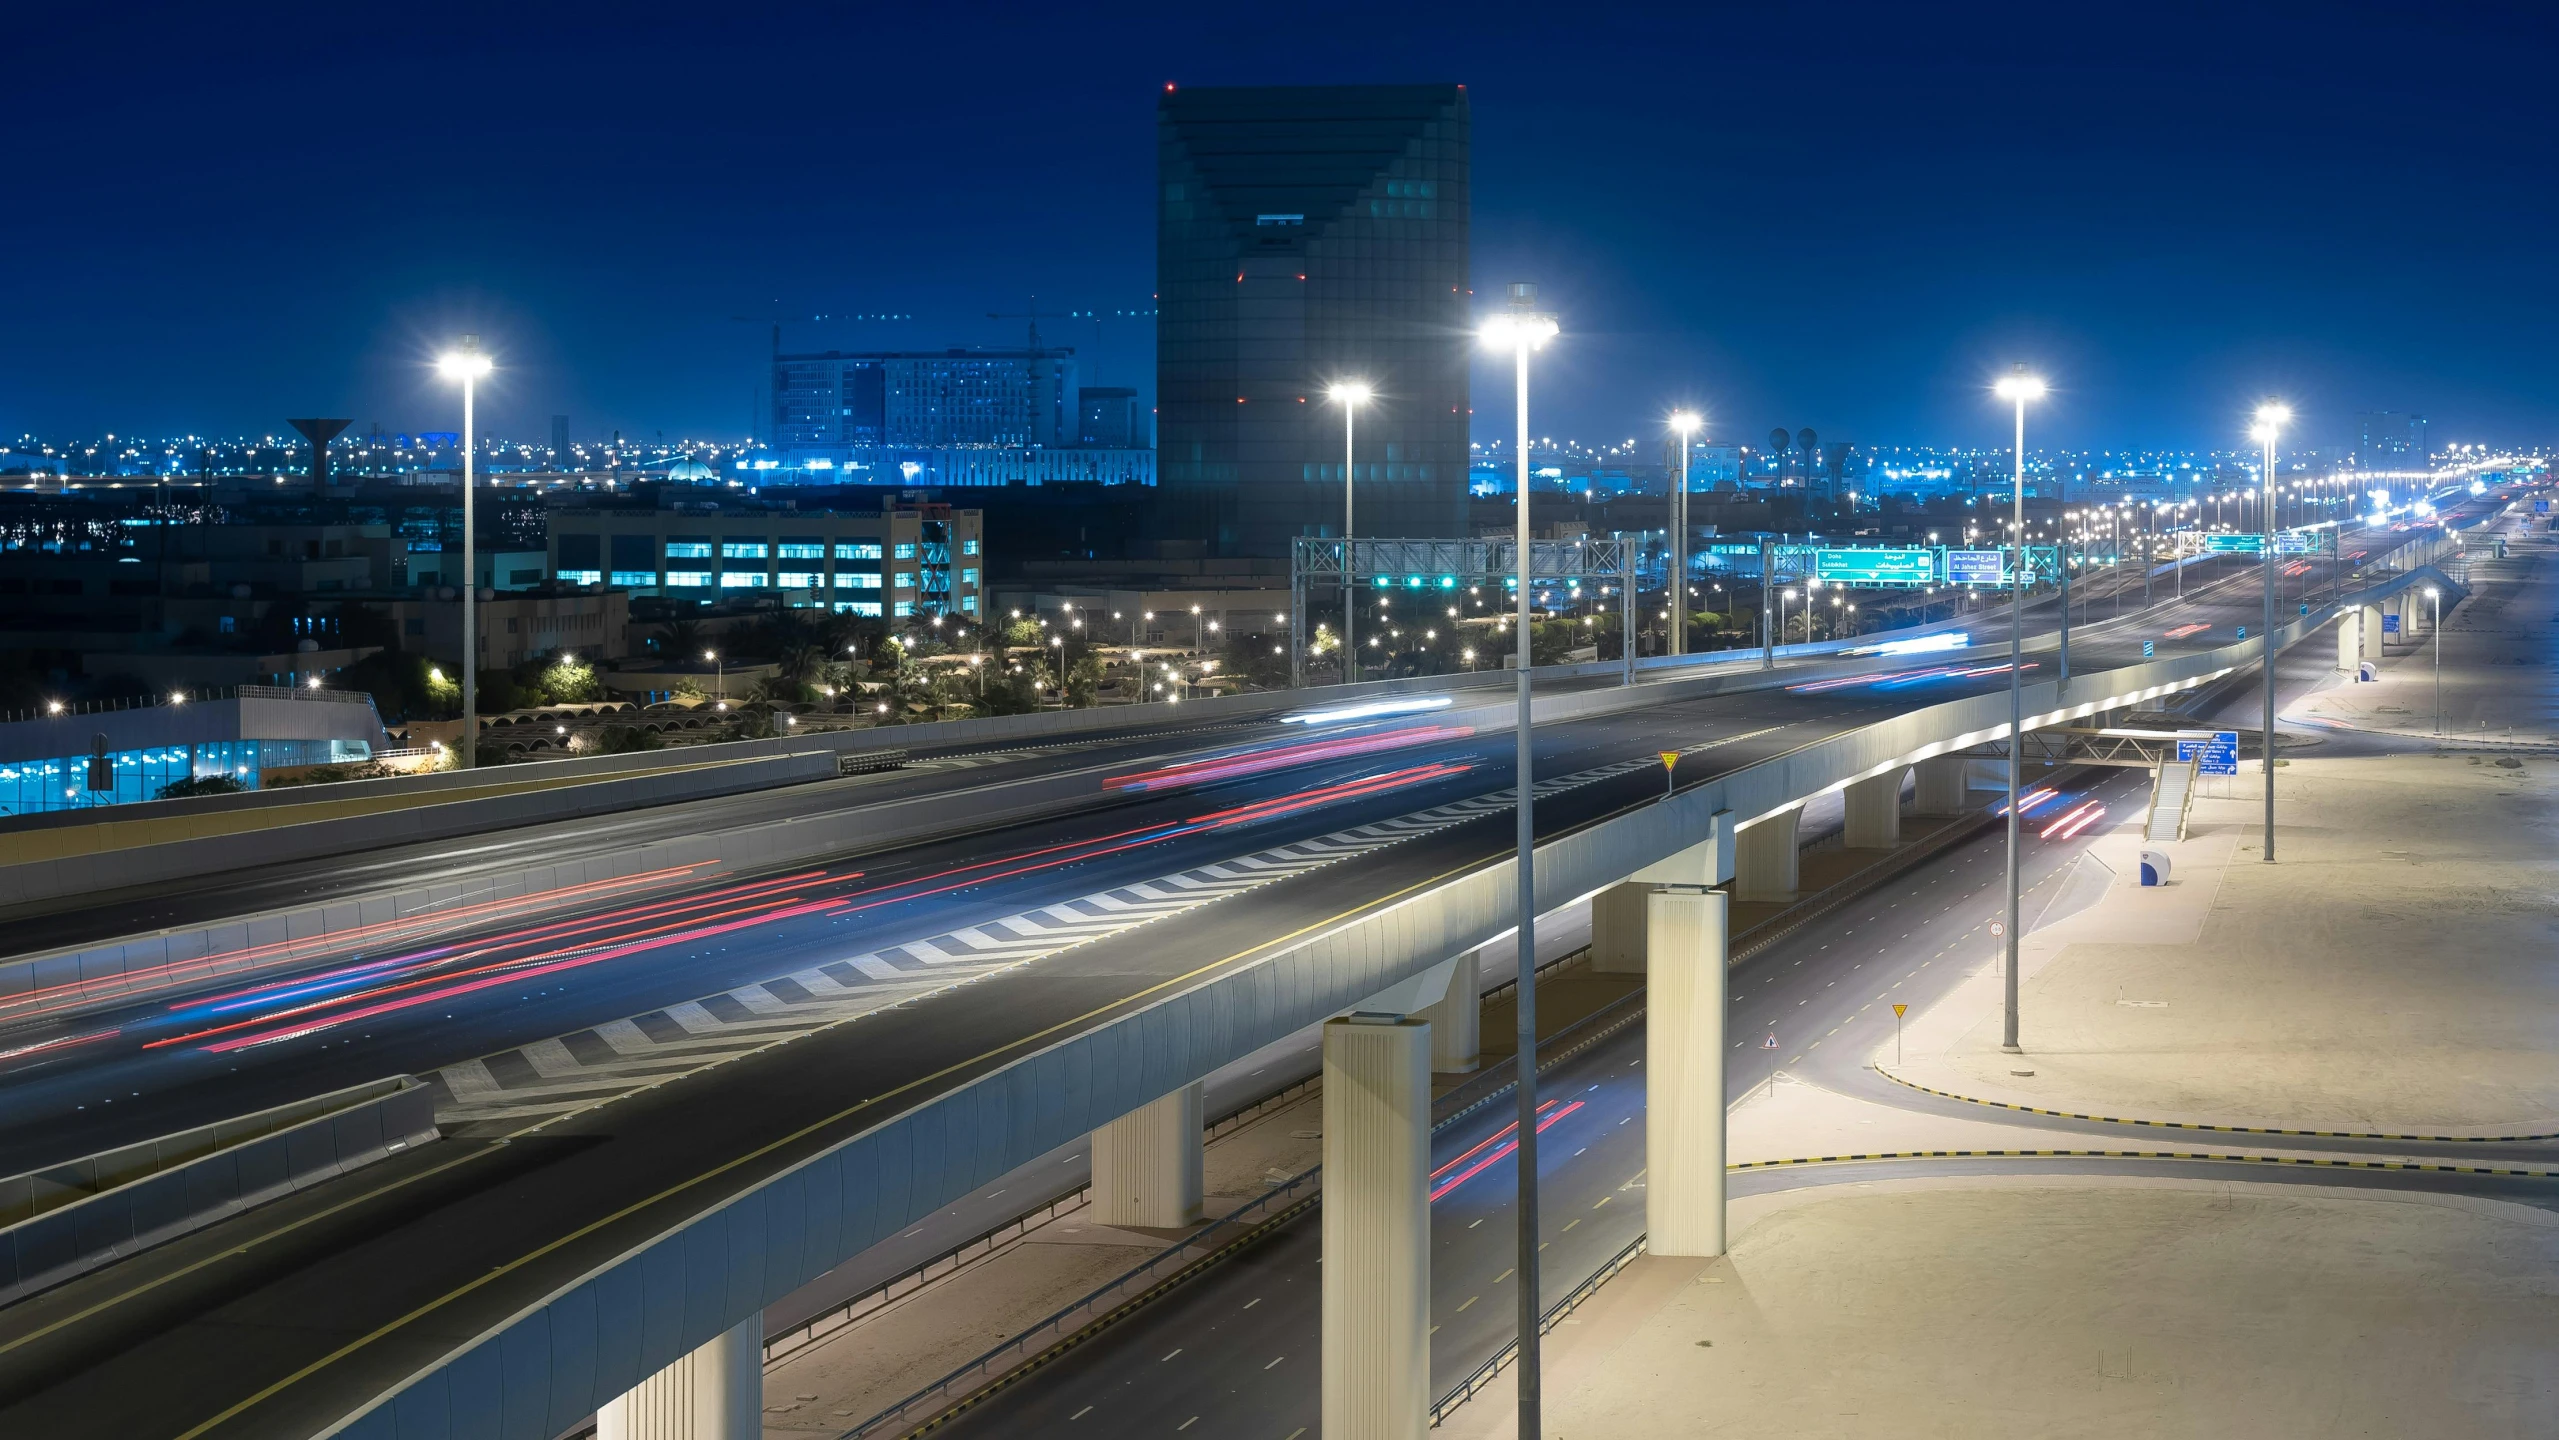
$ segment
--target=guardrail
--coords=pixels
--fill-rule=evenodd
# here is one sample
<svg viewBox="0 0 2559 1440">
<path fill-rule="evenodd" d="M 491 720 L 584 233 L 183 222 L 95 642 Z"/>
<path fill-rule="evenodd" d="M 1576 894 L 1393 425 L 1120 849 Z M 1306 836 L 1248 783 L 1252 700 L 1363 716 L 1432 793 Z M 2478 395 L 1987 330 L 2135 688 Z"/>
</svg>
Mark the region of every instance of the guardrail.
<svg viewBox="0 0 2559 1440">
<path fill-rule="evenodd" d="M 1306 1171 L 1248 1201 L 1180 1243 L 1170 1247 L 842 1434 L 838 1440 L 859 1440 L 903 1423 L 913 1427 L 956 1409 L 1026 1370 L 1032 1347 L 1047 1344 L 1063 1351 L 1120 1316 L 1254 1241 L 1273 1227 L 1316 1205 L 1319 1167 Z"/>
<path fill-rule="evenodd" d="M 1538 1325 L 1540 1335 L 1547 1334 L 1643 1252 L 1647 1238 L 1639 1235 L 1600 1268 L 1542 1314 Z M 1446 1416 L 1488 1385 L 1517 1359 L 1519 1344 L 1516 1337 L 1431 1407 L 1428 1423 L 1435 1429 Z"/>
<path fill-rule="evenodd" d="M 0 1212 L 13 1220 L 0 1230 L 0 1305 L 7 1304 L 251 1208 L 438 1138 L 431 1091 L 414 1077 L 398 1076 L 0 1180 Z"/>
<path fill-rule="evenodd" d="M 850 1325 L 972 1263 L 993 1254 L 1034 1229 L 1089 1204 L 1090 1184 L 1074 1189 L 988 1229 L 817 1314 L 766 1337 L 763 1354 L 768 1365 Z M 1313 1091 L 1321 1077 L 1312 1077 L 1289 1085 L 1212 1122 L 1203 1133 L 1209 1144 Z"/>
</svg>

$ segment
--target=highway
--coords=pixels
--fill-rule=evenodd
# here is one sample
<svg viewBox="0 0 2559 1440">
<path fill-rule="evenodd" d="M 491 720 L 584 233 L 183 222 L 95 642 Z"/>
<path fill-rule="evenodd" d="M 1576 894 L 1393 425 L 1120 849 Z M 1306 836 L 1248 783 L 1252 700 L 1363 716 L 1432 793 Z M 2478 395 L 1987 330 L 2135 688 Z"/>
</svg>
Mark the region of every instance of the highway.
<svg viewBox="0 0 2559 1440">
<path fill-rule="evenodd" d="M 1483 797 L 1509 783 L 1510 739 L 1431 722 L 1428 712 L 1408 720 L 1328 728 L 1320 738 L 1274 723 L 1235 728 L 1213 754 L 1253 749 L 1257 773 L 1197 780 L 1165 747 L 1195 752 L 1201 737 L 1111 742 L 1032 762 L 1091 772 L 1093 809 L 992 839 L 973 835 L 795 871 L 641 895 L 479 935 L 444 927 L 285 978 L 9 1029 L 0 1049 L 0 1080 L 13 1100 L 0 1131 L 0 1175 L 395 1073 L 441 1076 L 452 1095 L 439 1113 L 464 1133 L 492 1133 L 985 974 L 1041 952 L 1041 936 L 1089 940 L 1100 916 L 1047 923 L 1057 907 L 1108 903 L 1119 917 L 1158 919 L 1221 892 L 1168 885 L 1198 866 L 1258 856 L 1272 877 L 1303 862 L 1274 852 L 1320 839 L 1345 852 L 1366 842 L 1343 833 Z M 1596 775 L 1670 748 L 1710 743 L 1719 768 L 1733 768 L 1884 713 L 2004 684 L 2004 667 L 1923 658 L 1883 679 L 1694 701 L 1539 730 L 1540 774 Z M 2072 650 L 2081 666 L 2130 662 L 2148 638 L 2164 653 L 2228 642 L 2249 602 L 2245 574 L 2197 587 L 2197 599 L 2151 628 L 2112 619 L 2079 628 Z M 754 813 L 770 820 L 841 800 L 831 783 L 713 802 L 696 826 Z M 661 832 L 688 819 L 677 807 L 608 821 L 543 828 L 554 846 Z M 1168 790 L 1106 789 L 1109 777 L 1170 769 Z M 1010 935 L 930 948 L 924 942 L 993 924 Z M 1639 782 L 1608 775 L 1612 791 L 1641 791 L 1651 775 Z M 488 844 L 511 855 L 530 842 L 506 835 Z M 949 798 L 960 811 L 984 792 L 962 789 Z M 2172 640 L 2151 631 L 2210 625 Z M 1142 901 L 1104 896 L 1152 886 Z M 765 982 L 798 976 L 778 998 Z M 389 863 L 366 855 L 348 869 Z"/>
<path fill-rule="evenodd" d="M 1968 1105 L 1892 1084 L 1865 1063 L 1891 1034 L 1895 1001 L 1924 1012 L 1995 953 L 1986 923 L 2001 907 L 2004 843 L 1996 826 L 1743 961 L 1734 971 L 1727 1093 L 1737 1099 L 1776 1075 L 1904 1109 L 2034 1129 L 2084 1132 L 2092 1149 L 2234 1149 L 2236 1141 Z M 1287 1440 L 1319 1426 L 1320 1224 L 1312 1214 L 1294 1219 L 1211 1272 L 992 1393 L 937 1429 L 946 1436 L 1215 1434 Z M 1643 1026 L 1639 1020 L 1545 1073 L 1540 1185 L 1545 1237 L 1542 1303 L 1550 1307 L 1644 1233 Z M 1431 1396 L 1447 1394 L 1514 1337 L 1515 1165 L 1500 1142 L 1512 1131 L 1507 1104 L 1444 1126 L 1433 1136 Z M 2000 1174 L 2173 1175 L 2495 1196 L 2559 1210 L 2559 1186 L 2523 1178 L 2431 1172 L 2314 1170 L 2246 1161 L 2179 1161 L 2090 1157 L 1923 1159 L 1740 1170 L 1728 1182 L 1732 1198 L 1877 1179 Z M 2116 817 L 2137 814 L 2147 793 L 2146 771 L 2085 771 L 2026 826 L 2021 875 L 2030 930 L 2059 920 L 2096 898 L 2075 867 L 2098 828 L 2066 838 L 2039 838 L 2040 823 L 2092 800 Z M 2559 1143 L 2439 1143 L 2250 1135 L 2249 1149 L 2430 1157 L 2449 1164 L 2503 1166 L 2559 1164 Z M 2260 702 L 2254 685 L 2238 685 L 2193 712 L 2197 724 L 2246 725 Z M 2328 678 L 2327 660 L 2293 651 L 2279 667 L 2279 704 Z M 2363 746 L 2406 744 L 2356 736 Z"/>
<path fill-rule="evenodd" d="M 695 913 L 619 917 L 666 933 L 438 938 L 492 969 L 458 990 L 443 957 L 388 957 L 424 971 L 330 977 L 328 994 L 251 995 L 223 1014 L 135 1014 L 110 1036 L 12 1061 L 9 1153 L 24 1158 L 112 1141 L 394 1070 L 430 1071 L 696 1006 L 724 982 L 758 990 L 780 1010 L 740 1001 L 725 1049 L 667 1040 L 657 1070 L 517 1114 L 494 1105 L 466 1137 L 366 1173 L 389 1193 L 356 1206 L 353 1219 L 293 1223 L 270 1239 L 239 1245 L 229 1226 L 0 1315 L 0 1425 L 202 1434 L 300 1433 L 536 1296 L 883 1117 L 995 1068 L 1045 1038 L 1109 1021 L 1164 989 L 1250 963 L 1274 942 L 1507 852 L 1508 738 L 1436 734 L 1389 752 L 1293 755 L 1258 773 L 1167 777 L 1170 789 L 1111 810 L 810 873 L 722 880 L 768 891 L 682 899 Z M 1540 730 L 1540 836 L 1556 835 L 1649 802 L 1660 794 L 1654 753 L 1689 750 L 1680 778 L 1696 782 L 1914 705 L 2004 684 L 2005 666 L 1928 663 L 1853 686 L 1802 687 L 1672 702 Z M 2245 584 L 2199 585 L 2172 611 L 2081 629 L 2075 669 L 2226 642 L 2234 625 L 2256 623 L 2255 593 Z M 1021 948 L 987 958 L 955 988 L 919 947 L 999 926 Z M 802 1024 L 776 979 L 845 964 L 845 995 L 806 996 L 828 1019 Z M 1185 903 L 1109 917 L 1104 899 L 1155 886 Z M 897 1024 L 841 1024 L 876 979 Z M 715 931 L 706 903 L 765 907 L 738 928 Z M 1024 933 L 1011 919 L 1050 915 L 1061 934 Z M 845 963 L 847 951 L 886 965 L 887 978 Z"/>
</svg>

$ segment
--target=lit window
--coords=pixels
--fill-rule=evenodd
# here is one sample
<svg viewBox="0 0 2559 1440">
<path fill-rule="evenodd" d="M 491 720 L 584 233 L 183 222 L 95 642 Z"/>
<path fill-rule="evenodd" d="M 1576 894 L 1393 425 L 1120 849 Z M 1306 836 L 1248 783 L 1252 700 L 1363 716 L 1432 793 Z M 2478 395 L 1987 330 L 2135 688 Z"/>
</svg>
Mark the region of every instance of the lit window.
<svg viewBox="0 0 2559 1440">
<path fill-rule="evenodd" d="M 910 601 L 894 601 L 893 614 L 897 617 L 911 617 L 914 613 L 914 604 Z"/>
<path fill-rule="evenodd" d="M 975 567 L 961 569 L 960 575 L 961 583 L 968 585 L 975 585 L 978 581 L 979 572 Z"/>
<path fill-rule="evenodd" d="M 961 611 L 975 613 L 978 609 L 978 597 L 974 595 L 966 595 L 961 598 L 960 605 Z"/>
<path fill-rule="evenodd" d="M 895 545 L 895 558 L 902 559 L 915 559 L 917 552 L 916 545 L 911 542 L 902 542 Z"/>
<path fill-rule="evenodd" d="M 762 573 L 744 572 L 722 572 L 719 583 L 721 588 L 765 588 L 768 583 L 768 577 Z"/>
<path fill-rule="evenodd" d="M 710 572 L 669 570 L 666 574 L 665 583 L 669 588 L 686 587 L 708 587 L 714 582 Z"/>
<path fill-rule="evenodd" d="M 900 589 L 913 589 L 915 584 L 915 575 L 911 572 L 896 572 L 894 579 L 894 587 Z"/>
<path fill-rule="evenodd" d="M 876 601 L 847 601 L 834 604 L 835 612 L 852 614 L 877 619 L 882 613 L 881 603 Z"/>
<path fill-rule="evenodd" d="M 769 547 L 765 541 L 723 541 L 720 548 L 722 557 L 726 559 L 764 559 L 768 557 Z"/>
<path fill-rule="evenodd" d="M 616 570 L 611 573 L 611 584 L 617 587 L 628 588 L 641 588 L 654 587 L 657 582 L 655 570 Z"/>
<path fill-rule="evenodd" d="M 776 582 L 779 588 L 790 589 L 806 589 L 821 588 L 824 576 L 818 572 L 786 571 L 779 573 Z"/>
<path fill-rule="evenodd" d="M 603 572 L 596 570 L 572 570 L 564 569 L 557 572 L 557 578 L 563 582 L 579 584 L 602 584 Z"/>
<path fill-rule="evenodd" d="M 710 559 L 713 553 L 710 541 L 695 539 L 676 539 L 667 541 L 665 549 L 666 557 L 670 559 Z"/>
<path fill-rule="evenodd" d="M 962 554 L 969 556 L 977 556 L 980 552 L 980 541 L 976 539 L 966 539 L 962 545 Z"/>
<path fill-rule="evenodd" d="M 825 558 L 825 544 L 818 541 L 782 541 L 777 548 L 777 557 L 784 560 L 816 560 Z"/>
<path fill-rule="evenodd" d="M 882 558 L 882 548 L 879 543 L 867 541 L 838 541 L 835 545 L 835 557 L 839 560 L 878 560 Z"/>
<path fill-rule="evenodd" d="M 882 579 L 877 572 L 839 572 L 835 576 L 836 588 L 881 589 Z"/>
</svg>

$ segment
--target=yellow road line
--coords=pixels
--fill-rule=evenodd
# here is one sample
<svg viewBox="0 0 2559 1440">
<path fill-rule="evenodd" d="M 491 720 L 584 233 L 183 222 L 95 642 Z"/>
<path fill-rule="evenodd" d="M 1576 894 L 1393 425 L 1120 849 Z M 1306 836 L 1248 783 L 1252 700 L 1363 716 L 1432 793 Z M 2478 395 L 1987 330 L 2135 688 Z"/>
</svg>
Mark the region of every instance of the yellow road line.
<svg viewBox="0 0 2559 1440">
<path fill-rule="evenodd" d="M 632 1203 L 480 1275 L 316 1359 L 176 1436 L 174 1440 L 193 1440 L 321 1370 L 498 1279 L 620 1221 L 733 1170 L 782 1150 L 871 1108 L 1013 1050 L 1017 1050 L 1278 945 L 1282 945 L 1360 913 L 1388 906 L 1418 891 L 1436 887 L 1479 868 L 1471 864 L 1441 874 L 1201 966 L 904 1083 Z"/>
<path fill-rule="evenodd" d="M 2161 1128 L 2236 1134 L 2258 1134 L 2310 1138 L 2337 1138 L 2390 1141 L 2475 1144 L 2532 1142 L 2559 1139 L 2559 1133 L 2488 1136 L 2463 1136 L 2331 1131 L 2225 1125 L 2208 1123 L 2106 1116 L 2057 1110 L 1960 1094 L 1916 1084 L 1878 1066 L 1876 1072 L 1894 1083 L 1930 1095 L 2016 1112 L 2146 1128 Z"/>
</svg>

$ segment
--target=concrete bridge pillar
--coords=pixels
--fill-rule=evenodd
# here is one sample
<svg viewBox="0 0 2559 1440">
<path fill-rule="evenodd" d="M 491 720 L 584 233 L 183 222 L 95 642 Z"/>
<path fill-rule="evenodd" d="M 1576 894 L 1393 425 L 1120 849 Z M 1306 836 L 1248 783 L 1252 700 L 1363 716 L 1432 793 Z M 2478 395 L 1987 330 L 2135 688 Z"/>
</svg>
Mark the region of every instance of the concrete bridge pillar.
<svg viewBox="0 0 2559 1440">
<path fill-rule="evenodd" d="M 1650 896 L 1652 962 L 1647 984 L 1646 1055 L 1647 1247 L 1655 1255 L 1714 1256 L 1724 1253 L 1726 1202 L 1726 1021 L 1729 974 L 1727 898 L 1718 891 L 1673 889 Z"/>
<path fill-rule="evenodd" d="M 1323 1029 L 1323 1160 L 1321 1338 L 1320 1346 L 1321 1432 L 1328 1440 L 1423 1440 L 1428 1428 L 1430 1027 L 1412 1017 L 1355 1015 L 1327 1021 Z"/>
<path fill-rule="evenodd" d="M 2355 673 L 2361 658 L 2360 611 L 2350 610 L 2340 614 L 2336 622 L 2337 670 L 2350 674 Z"/>
<path fill-rule="evenodd" d="M 642 1381 L 635 1388 L 608 1402 L 597 1414 L 597 1440 L 759 1440 L 762 1435 L 763 1380 L 762 1363 L 763 1319 L 760 1312 Z"/>
<path fill-rule="evenodd" d="M 2359 609 L 2360 655 L 2361 660 L 2378 661 L 2383 658 L 2382 641 L 2382 608 L 2376 604 L 2366 604 Z"/>
<path fill-rule="evenodd" d="M 1735 897 L 1745 901 L 1786 901 L 1794 898 L 1799 885 L 1798 823 L 1801 807 L 1793 806 L 1738 830 Z"/>
<path fill-rule="evenodd" d="M 1914 783 L 1913 814 L 1920 816 L 1951 816 L 1963 813 L 1968 808 L 1967 759 L 1958 755 L 1941 755 L 1918 761 Z"/>
<path fill-rule="evenodd" d="M 1591 940 L 1592 970 L 1603 973 L 1642 974 L 1647 964 L 1647 902 L 1652 886 L 1628 881 L 1599 892 L 1591 901 Z"/>
<path fill-rule="evenodd" d="M 1472 1072 L 1480 1064 L 1481 951 L 1470 951 L 1458 958 L 1443 997 L 1422 1011 L 1419 1017 L 1429 1025 L 1431 1034 L 1430 1069 L 1436 1073 Z"/>
<path fill-rule="evenodd" d="M 1100 1224 L 1157 1228 L 1180 1228 L 1202 1219 L 1204 1182 L 1202 1086 L 1195 1082 L 1115 1120 L 1093 1132 L 1091 1161 L 1093 1218 Z"/>
<path fill-rule="evenodd" d="M 1890 849 L 1900 844 L 1901 785 L 1907 769 L 1898 767 L 1885 773 L 1849 784 L 1844 791 L 1844 846 L 1853 849 Z"/>
</svg>

